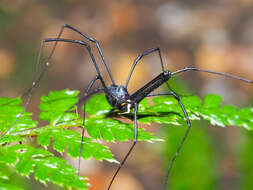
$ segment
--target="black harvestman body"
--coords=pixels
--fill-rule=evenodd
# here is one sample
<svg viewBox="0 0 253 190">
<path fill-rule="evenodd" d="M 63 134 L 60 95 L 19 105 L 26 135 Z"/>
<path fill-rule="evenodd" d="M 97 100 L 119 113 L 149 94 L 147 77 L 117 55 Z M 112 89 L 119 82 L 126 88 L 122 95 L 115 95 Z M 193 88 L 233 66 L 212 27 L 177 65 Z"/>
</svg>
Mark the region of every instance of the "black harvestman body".
<svg viewBox="0 0 253 190">
<path fill-rule="evenodd" d="M 27 96 L 27 100 L 24 106 L 24 109 L 20 115 L 10 128 L 0 136 L 1 138 L 8 134 L 26 110 L 31 100 L 35 88 L 43 77 L 50 64 L 51 59 L 55 51 L 58 42 L 63 42 L 81 45 L 87 48 L 89 55 L 96 70 L 97 75 L 92 79 L 82 97 L 80 98 L 79 103 L 84 101 L 84 117 L 82 131 L 82 138 L 80 148 L 80 154 L 83 146 L 83 140 L 85 128 L 85 102 L 87 98 L 96 93 L 103 91 L 109 104 L 121 112 L 129 113 L 132 108 L 134 111 L 134 138 L 133 143 L 114 174 L 107 189 L 110 189 L 116 177 L 137 143 L 138 137 L 138 110 L 139 102 L 146 97 L 159 96 L 173 96 L 178 102 L 184 114 L 188 128 L 171 161 L 166 175 L 165 184 L 166 189 L 169 174 L 173 164 L 191 128 L 191 123 L 189 119 L 188 114 L 178 95 L 169 88 L 167 81 L 175 75 L 188 71 L 193 71 L 204 72 L 223 76 L 239 80 L 253 84 L 253 81 L 230 74 L 195 68 L 185 68 L 171 73 L 169 70 L 165 70 L 162 58 L 160 48 L 149 49 L 137 57 L 134 62 L 126 82 L 125 86 L 116 85 L 108 65 L 103 54 L 98 41 L 88 36 L 72 26 L 66 24 L 62 26 L 57 38 L 47 38 L 42 41 L 36 64 L 36 67 L 33 78 L 32 87 L 24 93 L 23 97 Z M 162 72 L 149 82 L 132 94 L 128 93 L 127 88 L 132 74 L 139 61 L 145 56 L 156 51 L 159 55 Z M 79 34 L 88 41 L 94 43 L 105 66 L 108 73 L 112 84 L 107 87 L 95 59 L 90 46 L 87 42 L 81 40 L 63 39 L 61 36 L 65 28 L 73 31 Z M 39 66 L 41 63 L 40 59 L 44 45 L 51 42 L 55 42 L 53 48 L 47 59 L 41 72 L 39 74 Z M 167 85 L 169 92 L 159 93 L 154 94 L 152 92 L 163 84 Z M 102 87 L 91 91 L 92 87 L 98 79 L 101 83 Z M 80 171 L 80 157 L 79 155 L 78 171 Z"/>
</svg>

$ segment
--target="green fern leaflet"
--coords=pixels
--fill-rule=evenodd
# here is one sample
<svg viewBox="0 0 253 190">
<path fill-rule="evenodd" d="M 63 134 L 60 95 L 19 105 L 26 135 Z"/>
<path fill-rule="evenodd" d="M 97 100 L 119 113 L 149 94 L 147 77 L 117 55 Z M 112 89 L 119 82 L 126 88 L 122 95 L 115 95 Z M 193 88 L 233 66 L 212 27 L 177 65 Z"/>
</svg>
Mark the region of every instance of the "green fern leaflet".
<svg viewBox="0 0 253 190">
<path fill-rule="evenodd" d="M 53 152 L 65 153 L 74 158 L 79 158 L 80 151 L 81 135 L 75 130 L 82 127 L 83 120 L 76 112 L 78 100 L 78 91 L 68 90 L 61 90 L 63 91 L 50 92 L 48 96 L 42 96 L 39 107 L 41 111 L 39 116 L 41 120 L 47 121 L 46 125 L 41 126 L 38 122 L 31 119 L 31 113 L 25 112 L 7 135 L 0 139 L 0 186 L 7 190 L 12 189 L 23 189 L 20 186 L 13 183 L 11 177 L 13 172 L 26 178 L 32 177 L 43 184 L 51 183 L 73 189 L 88 189 L 88 182 L 86 177 L 79 176 L 76 170 L 62 158 L 57 157 Z M 86 104 L 86 112 L 88 116 L 85 120 L 85 126 L 88 136 L 84 138 L 83 147 L 81 154 L 82 158 L 87 159 L 94 158 L 99 161 L 105 161 L 119 163 L 114 157 L 108 146 L 103 145 L 101 142 L 117 142 L 133 140 L 134 136 L 134 127 L 131 121 L 133 117 L 133 113 L 125 114 L 119 114 L 113 110 L 107 102 L 104 94 L 98 94 L 93 96 Z M 220 96 L 214 95 L 206 95 L 203 101 L 197 96 L 182 97 L 182 101 L 188 113 L 191 120 L 205 120 L 214 125 L 222 127 L 229 126 L 236 126 L 245 128 L 249 130 L 253 130 L 253 108 L 247 108 L 239 109 L 231 105 L 221 105 L 222 100 Z M 139 106 L 139 117 L 138 122 L 146 124 L 157 123 L 168 124 L 164 126 L 178 126 L 185 125 L 185 119 L 182 111 L 176 100 L 172 97 L 156 97 L 151 99 L 144 99 Z M 23 110 L 21 98 L 12 98 L 2 97 L 0 100 L 0 132 L 3 134 L 15 121 Z M 139 128 L 138 135 L 138 140 L 143 141 L 152 142 L 163 141 L 142 128 Z M 130 118 L 129 123 L 122 122 L 121 117 Z"/>
</svg>

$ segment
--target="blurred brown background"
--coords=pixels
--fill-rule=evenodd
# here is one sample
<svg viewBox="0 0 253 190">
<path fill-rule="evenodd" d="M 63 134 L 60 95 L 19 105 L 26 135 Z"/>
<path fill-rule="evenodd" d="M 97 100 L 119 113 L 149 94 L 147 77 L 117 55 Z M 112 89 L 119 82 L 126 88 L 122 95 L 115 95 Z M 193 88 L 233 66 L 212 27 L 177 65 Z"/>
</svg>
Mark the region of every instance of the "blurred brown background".
<svg viewBox="0 0 253 190">
<path fill-rule="evenodd" d="M 196 67 L 234 74 L 253 79 L 253 0 L 204 0 L 158 1 L 144 0 L 135 1 L 63 0 L 59 1 L 41 0 L 0 0 L 0 95 L 13 97 L 20 95 L 31 86 L 33 74 L 41 40 L 45 38 L 55 38 L 64 22 L 69 24 L 99 41 L 106 59 L 118 84 L 124 84 L 134 59 L 140 54 L 149 48 L 160 47 L 166 68 L 173 71 L 185 67 Z M 188 186 L 187 177 L 191 175 L 202 176 L 206 173 L 205 167 L 197 173 L 194 165 L 188 167 L 190 174 L 184 171 L 188 176 L 181 176 L 177 178 L 176 169 L 171 173 L 172 189 L 217 189 L 251 189 L 250 177 L 253 173 L 247 161 L 253 157 L 241 155 L 248 152 L 247 146 L 252 143 L 248 138 L 250 133 L 233 128 L 224 129 L 212 127 L 205 127 L 205 123 L 196 123 L 197 133 L 201 130 L 202 139 L 186 148 L 190 153 L 178 156 L 184 161 L 175 164 L 179 164 L 191 160 L 188 156 L 197 157 L 202 153 L 198 145 L 206 142 L 210 149 L 202 157 L 204 161 L 212 171 L 208 179 L 202 180 L 196 176 L 197 180 L 191 179 Z M 149 129 L 167 140 L 166 143 L 159 143 L 153 144 L 143 143 L 139 144 L 116 180 L 113 189 L 128 190 L 150 190 L 161 189 L 169 158 L 164 151 L 169 143 L 165 127 L 154 126 Z M 57 90 L 65 88 L 84 90 L 96 73 L 86 50 L 75 45 L 59 43 L 52 61 L 52 65 L 36 90 L 29 110 L 38 113 L 37 107 L 40 95 L 52 90 Z M 180 94 L 196 94 L 201 96 L 207 93 L 216 93 L 222 95 L 225 103 L 235 104 L 240 107 L 248 105 L 252 94 L 252 86 L 236 81 L 199 73 L 187 73 L 180 78 L 172 82 L 171 86 Z M 92 161 L 83 161 L 82 174 L 88 176 L 92 185 L 91 190 L 105 189 L 116 167 L 111 164 Z M 154 53 L 144 58 L 137 67 L 130 82 L 130 92 L 138 88 L 161 71 L 158 55 Z M 111 145 L 117 158 L 121 160 L 128 149 L 129 142 Z M 62 37 L 72 39 L 81 39 L 80 35 L 66 29 Z M 51 49 L 53 44 L 48 44 L 43 52 L 42 64 Z M 103 69 L 96 47 L 92 46 L 96 59 Z M 184 131 L 181 127 L 181 133 L 177 137 L 180 141 Z M 194 132 L 186 141 L 190 143 L 194 136 Z M 212 163 L 208 158 L 210 154 L 214 157 Z M 107 73 L 103 72 L 103 76 L 108 79 Z M 191 147 L 195 145 L 196 153 Z M 37 185 L 42 189 L 47 187 Z M 206 183 L 201 187 L 201 182 Z"/>
</svg>

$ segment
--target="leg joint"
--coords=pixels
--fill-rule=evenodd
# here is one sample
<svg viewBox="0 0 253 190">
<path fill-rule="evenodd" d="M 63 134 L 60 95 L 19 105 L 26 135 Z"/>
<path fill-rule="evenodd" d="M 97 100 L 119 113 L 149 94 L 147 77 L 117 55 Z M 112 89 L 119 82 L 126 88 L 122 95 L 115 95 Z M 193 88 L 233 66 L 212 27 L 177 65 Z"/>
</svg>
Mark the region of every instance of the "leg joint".
<svg viewBox="0 0 253 190">
<path fill-rule="evenodd" d="M 174 92 L 171 92 L 171 93 L 175 98 L 176 99 L 179 101 L 180 99 L 178 95 Z"/>
</svg>

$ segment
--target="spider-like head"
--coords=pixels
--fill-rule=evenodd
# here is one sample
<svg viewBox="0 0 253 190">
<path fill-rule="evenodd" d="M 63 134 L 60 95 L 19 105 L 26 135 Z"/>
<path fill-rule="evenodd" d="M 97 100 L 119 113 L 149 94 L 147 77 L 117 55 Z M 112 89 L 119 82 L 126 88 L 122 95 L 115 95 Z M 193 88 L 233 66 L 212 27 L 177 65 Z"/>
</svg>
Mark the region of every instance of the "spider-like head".
<svg viewBox="0 0 253 190">
<path fill-rule="evenodd" d="M 119 110 L 123 111 L 127 111 L 128 101 L 130 104 L 130 96 L 127 90 L 124 86 L 112 85 L 111 84 L 108 88 L 109 94 L 106 93 L 106 98 L 110 105 Z"/>
</svg>

